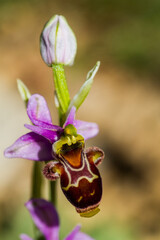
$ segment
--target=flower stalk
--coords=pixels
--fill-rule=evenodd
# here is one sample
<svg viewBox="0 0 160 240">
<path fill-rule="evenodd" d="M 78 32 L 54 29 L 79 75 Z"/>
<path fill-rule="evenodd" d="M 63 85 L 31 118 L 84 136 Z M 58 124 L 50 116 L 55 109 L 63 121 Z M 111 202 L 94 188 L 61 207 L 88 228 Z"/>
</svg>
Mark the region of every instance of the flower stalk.
<svg viewBox="0 0 160 240">
<path fill-rule="evenodd" d="M 42 184 L 43 180 L 41 172 L 41 163 L 39 162 L 34 162 L 33 165 L 32 175 L 31 190 L 31 198 L 41 198 L 42 196 Z"/>
<path fill-rule="evenodd" d="M 59 118 L 60 126 L 64 126 L 63 125 L 65 121 L 66 115 L 70 101 L 70 98 L 67 84 L 65 75 L 64 68 L 62 64 L 52 64 L 53 77 L 54 77 L 55 92 L 58 103 L 57 107 L 58 107 L 59 114 Z"/>
<path fill-rule="evenodd" d="M 56 193 L 56 181 L 49 181 L 49 185 L 50 183 L 49 188 L 50 191 L 49 196 L 50 202 L 56 207 L 57 206 Z"/>
<path fill-rule="evenodd" d="M 59 123 L 60 127 L 62 127 L 66 119 L 66 115 L 70 101 L 70 97 L 69 93 L 66 79 L 64 70 L 64 66 L 61 64 L 52 64 L 52 68 L 54 81 L 55 89 L 56 100 L 58 101 L 58 105 L 57 106 L 59 114 Z M 54 204 L 52 205 L 56 206 L 56 181 L 51 181 L 49 182 L 50 186 L 50 201 Z"/>
</svg>

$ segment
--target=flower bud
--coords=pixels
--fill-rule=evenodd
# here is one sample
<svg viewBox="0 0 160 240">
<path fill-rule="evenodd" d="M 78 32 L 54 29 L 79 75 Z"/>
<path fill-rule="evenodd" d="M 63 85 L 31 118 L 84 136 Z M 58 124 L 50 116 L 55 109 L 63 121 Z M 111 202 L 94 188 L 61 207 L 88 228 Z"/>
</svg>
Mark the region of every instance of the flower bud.
<svg viewBox="0 0 160 240">
<path fill-rule="evenodd" d="M 53 64 L 58 64 L 71 65 L 73 64 L 77 48 L 77 45 L 75 36 L 71 29 L 66 20 L 63 16 L 55 15 L 48 21 L 43 30 L 40 37 L 40 47 L 41 55 L 45 63 L 49 66 Z"/>
</svg>

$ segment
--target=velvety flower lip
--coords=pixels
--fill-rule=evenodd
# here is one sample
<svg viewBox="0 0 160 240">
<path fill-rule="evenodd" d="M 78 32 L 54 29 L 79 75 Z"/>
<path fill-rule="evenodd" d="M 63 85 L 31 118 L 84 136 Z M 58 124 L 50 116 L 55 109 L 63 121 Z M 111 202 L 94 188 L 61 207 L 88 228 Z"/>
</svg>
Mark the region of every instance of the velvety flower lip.
<svg viewBox="0 0 160 240">
<path fill-rule="evenodd" d="M 54 159 L 52 152 L 52 144 L 58 140 L 63 132 L 65 127 L 70 124 L 74 125 L 77 131 L 77 133 L 83 136 L 85 140 L 93 137 L 98 134 L 99 129 L 97 124 L 78 120 L 75 120 L 76 109 L 73 105 L 64 124 L 63 128 L 54 124 L 53 126 L 51 117 L 46 101 L 44 97 L 38 94 L 33 94 L 30 98 L 28 102 L 27 109 L 27 113 L 33 125 L 25 124 L 25 127 L 32 131 L 22 136 L 17 140 L 9 147 L 5 150 L 4 155 L 9 158 L 23 158 L 38 161 L 48 161 Z"/>
<path fill-rule="evenodd" d="M 33 220 L 35 224 L 40 231 L 44 236 L 46 240 L 59 240 L 59 218 L 56 210 L 53 205 L 49 202 L 43 199 L 32 199 L 26 203 L 26 207 L 30 213 Z M 81 232 L 80 231 L 80 227 L 78 224 L 73 230 L 64 240 L 94 240 L 91 237 Z M 34 240 L 25 234 L 21 234 L 20 236 L 21 240 Z"/>
</svg>

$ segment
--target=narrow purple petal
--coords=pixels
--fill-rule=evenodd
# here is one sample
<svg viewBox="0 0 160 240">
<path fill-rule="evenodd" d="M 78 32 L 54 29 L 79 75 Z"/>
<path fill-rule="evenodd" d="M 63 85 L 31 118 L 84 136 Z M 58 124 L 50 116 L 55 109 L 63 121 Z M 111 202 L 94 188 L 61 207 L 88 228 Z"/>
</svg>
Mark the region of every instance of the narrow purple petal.
<svg viewBox="0 0 160 240">
<path fill-rule="evenodd" d="M 71 231 L 73 232 L 70 232 L 66 238 L 63 240 L 74 240 L 74 239 L 76 235 L 80 230 L 81 226 L 79 225 L 78 225 Z"/>
<path fill-rule="evenodd" d="M 86 240 L 94 240 L 94 239 L 84 233 L 80 232 L 80 227 L 81 229 L 80 225 L 77 225 L 72 231 L 64 240 L 83 240 L 81 239 Z"/>
<path fill-rule="evenodd" d="M 43 137 L 33 132 L 31 132 L 22 136 L 17 140 L 9 147 L 6 149 L 4 153 L 5 157 L 12 158 L 23 158 L 31 160 L 40 161 L 46 161 L 53 160 L 52 151 L 52 144 L 47 140 Z"/>
<path fill-rule="evenodd" d="M 86 140 L 93 137 L 97 135 L 99 131 L 98 125 L 96 123 L 83 121 L 77 120 L 75 120 L 75 118 L 76 108 L 73 106 L 70 111 L 67 118 L 65 124 L 64 122 L 64 127 L 65 127 L 69 124 L 70 124 L 74 125 L 77 130 L 77 133 L 83 136 L 85 140 Z"/>
<path fill-rule="evenodd" d="M 27 111 L 27 113 L 32 123 L 39 126 L 40 123 L 41 125 L 41 122 L 46 122 L 44 123 L 52 124 L 52 120 L 51 117 L 46 101 L 43 96 L 42 96 L 38 94 L 35 94 L 31 96 L 28 102 Z"/>
<path fill-rule="evenodd" d="M 46 238 L 46 240 L 58 240 L 59 238 L 59 219 L 56 210 L 51 203 L 43 199 L 32 199 L 26 203 L 26 206 L 30 213 L 35 224 Z"/>
<path fill-rule="evenodd" d="M 70 111 L 64 124 L 64 127 L 70 124 L 73 124 L 75 119 L 76 108 L 73 106 Z"/>
<path fill-rule="evenodd" d="M 44 137 L 49 140 L 52 144 L 56 141 L 58 140 L 58 134 L 56 130 L 52 131 L 54 130 L 49 130 L 44 128 L 32 125 L 25 124 L 24 126 L 28 129 L 29 129 L 34 132 Z"/>
<path fill-rule="evenodd" d="M 33 239 L 29 237 L 29 236 L 25 234 L 21 234 L 20 237 L 21 240 L 33 240 Z"/>
<path fill-rule="evenodd" d="M 85 140 L 86 140 L 93 137 L 97 135 L 99 131 L 98 125 L 95 123 L 83 121 L 77 120 L 75 120 L 73 125 L 74 125 L 77 130 L 77 133 L 83 136 Z"/>
</svg>

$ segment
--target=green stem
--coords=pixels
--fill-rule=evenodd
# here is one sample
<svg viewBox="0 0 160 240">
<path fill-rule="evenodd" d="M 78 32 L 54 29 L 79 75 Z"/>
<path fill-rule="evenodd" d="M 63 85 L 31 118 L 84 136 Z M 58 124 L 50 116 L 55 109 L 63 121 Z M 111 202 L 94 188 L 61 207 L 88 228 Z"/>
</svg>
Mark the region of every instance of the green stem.
<svg viewBox="0 0 160 240">
<path fill-rule="evenodd" d="M 59 105 L 59 116 L 61 124 L 61 126 L 64 122 L 65 116 L 68 109 L 69 104 L 70 102 L 70 98 L 68 88 L 64 71 L 64 68 L 62 64 L 52 64 L 52 68 L 53 72 L 54 80 L 56 94 Z"/>
<path fill-rule="evenodd" d="M 32 181 L 31 194 L 31 198 L 41 198 L 42 194 L 42 188 L 41 190 L 42 182 L 41 167 L 41 163 L 39 162 L 34 162 L 33 166 Z"/>
<path fill-rule="evenodd" d="M 60 109 L 59 112 L 59 124 L 62 128 L 63 126 L 63 125 L 66 119 L 66 113 L 61 113 Z"/>
<path fill-rule="evenodd" d="M 57 105 L 59 116 L 59 122 L 61 127 L 62 127 L 64 123 L 66 118 L 66 114 L 68 110 L 68 107 L 70 103 L 70 97 L 67 84 L 65 75 L 64 68 L 62 64 L 52 64 L 52 68 L 53 72 L 55 89 L 57 102 L 58 102 L 58 107 Z M 56 182 L 54 181 L 50 181 L 50 189 L 49 193 L 50 201 L 54 204 L 52 205 L 56 206 Z"/>
<path fill-rule="evenodd" d="M 32 179 L 31 192 L 31 198 L 41 198 L 42 196 L 42 182 L 43 180 L 41 172 L 41 163 L 39 162 L 34 162 L 33 165 Z M 34 235 L 36 240 L 40 239 L 41 236 L 42 238 L 42 234 L 36 226 L 35 224 L 33 227 Z"/>
<path fill-rule="evenodd" d="M 50 181 L 50 201 L 52 202 L 55 207 L 57 203 L 56 198 L 56 181 Z"/>
</svg>

